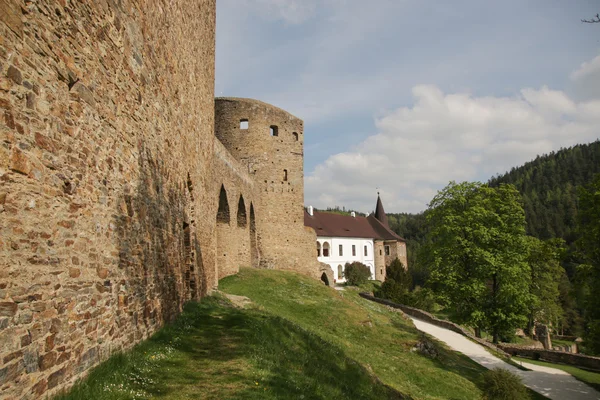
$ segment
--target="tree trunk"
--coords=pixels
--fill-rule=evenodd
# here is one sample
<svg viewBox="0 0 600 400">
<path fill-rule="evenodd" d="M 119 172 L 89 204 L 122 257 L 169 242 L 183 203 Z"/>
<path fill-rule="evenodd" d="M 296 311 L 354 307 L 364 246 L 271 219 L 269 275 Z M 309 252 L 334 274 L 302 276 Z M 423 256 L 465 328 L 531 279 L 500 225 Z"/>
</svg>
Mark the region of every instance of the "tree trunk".
<svg viewBox="0 0 600 400">
<path fill-rule="evenodd" d="M 477 338 L 481 338 L 481 329 L 479 327 L 475 327 L 475 335 Z"/>
<path fill-rule="evenodd" d="M 493 336 L 493 342 L 494 344 L 498 344 L 499 340 L 499 335 L 497 331 L 494 331 Z"/>
</svg>

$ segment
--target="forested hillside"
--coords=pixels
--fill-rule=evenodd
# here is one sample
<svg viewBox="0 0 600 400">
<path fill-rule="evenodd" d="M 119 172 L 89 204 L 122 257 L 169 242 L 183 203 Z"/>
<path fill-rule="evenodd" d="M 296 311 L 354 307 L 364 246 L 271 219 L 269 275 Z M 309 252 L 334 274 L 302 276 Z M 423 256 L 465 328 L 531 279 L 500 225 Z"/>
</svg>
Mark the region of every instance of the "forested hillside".
<svg viewBox="0 0 600 400">
<path fill-rule="evenodd" d="M 600 172 L 600 140 L 590 144 L 578 145 L 540 156 L 520 167 L 512 168 L 510 172 L 492 178 L 489 182 L 490 186 L 498 186 L 502 183 L 514 184 L 522 195 L 526 217 L 528 234 L 541 239 L 547 239 L 556 237 L 563 238 L 569 246 L 577 237 L 576 229 L 577 205 L 577 187 L 590 183 L 594 175 Z"/>
<path fill-rule="evenodd" d="M 562 253 L 561 263 L 566 273 L 560 281 L 559 286 L 562 315 L 561 320 L 556 325 L 572 334 L 581 334 L 592 318 L 588 305 L 592 283 L 585 269 L 577 268 L 582 264 L 587 264 L 589 260 L 576 245 L 581 235 L 578 231 L 580 207 L 583 211 L 580 201 L 581 189 L 592 184 L 595 175 L 600 174 L 600 140 L 589 144 L 579 145 L 540 156 L 520 167 L 513 168 L 510 172 L 493 177 L 488 183 L 490 187 L 498 187 L 504 183 L 514 185 L 521 194 L 525 213 L 527 234 L 542 240 L 557 238 L 562 239 L 566 242 L 566 252 Z M 426 216 L 429 211 L 417 214 L 388 214 L 391 229 L 407 239 L 409 268 L 414 285 L 424 286 L 430 274 L 432 260 L 427 259 L 431 249 L 426 248 L 430 228 Z"/>
</svg>

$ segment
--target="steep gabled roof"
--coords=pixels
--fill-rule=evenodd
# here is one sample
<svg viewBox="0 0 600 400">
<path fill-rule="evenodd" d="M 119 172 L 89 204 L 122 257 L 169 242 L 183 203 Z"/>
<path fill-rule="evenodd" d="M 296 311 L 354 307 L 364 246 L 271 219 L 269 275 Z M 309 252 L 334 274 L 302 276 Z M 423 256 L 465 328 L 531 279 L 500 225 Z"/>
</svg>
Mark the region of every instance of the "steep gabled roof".
<svg viewBox="0 0 600 400">
<path fill-rule="evenodd" d="M 314 211 L 312 216 L 305 210 L 304 217 L 304 225 L 313 228 L 318 236 L 337 237 L 371 238 L 381 240 L 393 240 L 406 241 L 400 237 L 385 226 L 372 215 L 368 217 L 355 217 L 325 212 Z"/>
</svg>

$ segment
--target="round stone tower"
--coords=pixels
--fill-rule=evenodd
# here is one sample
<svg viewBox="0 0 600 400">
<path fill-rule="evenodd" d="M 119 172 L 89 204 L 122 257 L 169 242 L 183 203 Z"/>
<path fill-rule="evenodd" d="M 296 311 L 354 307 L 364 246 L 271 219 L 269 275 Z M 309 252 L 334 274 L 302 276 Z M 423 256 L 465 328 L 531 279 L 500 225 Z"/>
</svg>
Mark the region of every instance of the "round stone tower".
<svg viewBox="0 0 600 400">
<path fill-rule="evenodd" d="M 256 100 L 240 98 L 216 98 L 215 103 L 215 134 L 236 160 L 247 168 L 250 175 L 254 177 L 256 190 L 255 199 L 256 228 L 261 267 L 268 268 L 301 270 L 307 267 L 306 242 L 307 237 L 304 229 L 303 153 L 303 121 L 283 110 L 273 106 Z"/>
</svg>

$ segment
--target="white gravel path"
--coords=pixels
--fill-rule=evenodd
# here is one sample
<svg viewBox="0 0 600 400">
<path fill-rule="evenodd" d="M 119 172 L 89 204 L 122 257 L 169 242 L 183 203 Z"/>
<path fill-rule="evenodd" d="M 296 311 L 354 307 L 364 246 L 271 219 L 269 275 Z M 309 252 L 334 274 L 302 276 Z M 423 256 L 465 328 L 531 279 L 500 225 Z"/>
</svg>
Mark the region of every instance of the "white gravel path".
<svg viewBox="0 0 600 400">
<path fill-rule="evenodd" d="M 600 393 L 591 387 L 577 380 L 569 374 L 561 370 L 536 365 L 528 363 L 521 363 L 524 367 L 533 371 L 523 371 L 505 362 L 489 353 L 484 347 L 473 342 L 460 334 L 417 319 L 411 318 L 418 329 L 445 343 L 453 349 L 462 353 L 488 369 L 500 367 L 515 373 L 523 379 L 524 384 L 533 390 L 553 400 L 579 400 L 600 399 Z"/>
</svg>

